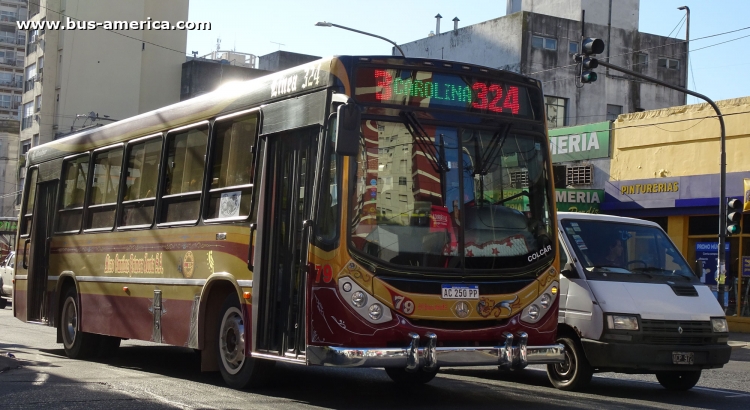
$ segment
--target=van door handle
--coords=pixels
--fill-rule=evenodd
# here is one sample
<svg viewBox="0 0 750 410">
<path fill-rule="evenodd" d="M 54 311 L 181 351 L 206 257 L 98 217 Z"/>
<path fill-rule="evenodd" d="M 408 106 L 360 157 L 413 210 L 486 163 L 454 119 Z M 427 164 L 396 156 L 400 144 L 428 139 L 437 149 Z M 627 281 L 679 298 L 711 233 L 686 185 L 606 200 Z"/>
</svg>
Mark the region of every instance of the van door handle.
<svg viewBox="0 0 750 410">
<path fill-rule="evenodd" d="M 30 242 L 30 239 L 26 239 L 24 245 L 24 249 L 23 253 L 22 264 L 24 269 L 28 269 L 27 258 L 27 250 L 29 246 Z"/>
</svg>

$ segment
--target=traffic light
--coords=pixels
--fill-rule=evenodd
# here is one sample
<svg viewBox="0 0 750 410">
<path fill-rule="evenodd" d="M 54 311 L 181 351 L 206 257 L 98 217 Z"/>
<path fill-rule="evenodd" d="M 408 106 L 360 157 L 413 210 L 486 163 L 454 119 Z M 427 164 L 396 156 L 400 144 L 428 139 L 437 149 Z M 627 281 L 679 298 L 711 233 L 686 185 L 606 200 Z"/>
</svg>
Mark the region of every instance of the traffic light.
<svg viewBox="0 0 750 410">
<path fill-rule="evenodd" d="M 598 67 L 598 60 L 591 56 L 603 53 L 605 46 L 603 40 L 595 38 L 585 38 L 582 42 L 582 52 L 583 54 L 575 56 L 575 60 L 581 64 L 580 73 L 580 79 L 581 83 L 591 83 L 597 80 L 598 76 L 592 70 Z"/>
<path fill-rule="evenodd" d="M 726 230 L 729 235 L 737 234 L 741 233 L 741 229 L 740 222 L 742 218 L 742 212 L 743 204 L 741 200 L 737 199 L 729 199 L 727 202 L 727 226 Z"/>
</svg>

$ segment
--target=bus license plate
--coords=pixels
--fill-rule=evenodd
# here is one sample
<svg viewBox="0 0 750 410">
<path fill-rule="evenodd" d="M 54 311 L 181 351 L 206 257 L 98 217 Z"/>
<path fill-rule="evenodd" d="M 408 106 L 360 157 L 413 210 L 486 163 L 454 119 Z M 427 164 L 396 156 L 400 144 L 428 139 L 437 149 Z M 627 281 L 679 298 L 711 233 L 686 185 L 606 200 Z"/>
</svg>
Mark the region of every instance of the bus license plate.
<svg viewBox="0 0 750 410">
<path fill-rule="evenodd" d="M 694 352 L 673 352 L 672 355 L 673 360 L 673 364 L 677 364 L 692 365 L 694 364 Z"/>
<path fill-rule="evenodd" d="M 446 299 L 479 299 L 478 285 L 442 285 L 442 293 L 441 298 Z"/>
</svg>

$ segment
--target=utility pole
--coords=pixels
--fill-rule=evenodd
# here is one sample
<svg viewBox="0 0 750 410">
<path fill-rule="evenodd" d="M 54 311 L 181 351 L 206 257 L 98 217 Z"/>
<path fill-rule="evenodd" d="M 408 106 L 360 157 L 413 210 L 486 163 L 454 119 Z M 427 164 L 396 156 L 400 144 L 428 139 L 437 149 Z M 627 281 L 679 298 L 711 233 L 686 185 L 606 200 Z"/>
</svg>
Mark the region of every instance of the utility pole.
<svg viewBox="0 0 750 410">
<path fill-rule="evenodd" d="M 574 58 L 579 64 L 580 78 L 576 80 L 586 84 L 596 81 L 597 75 L 592 71 L 587 71 L 600 65 L 612 70 L 621 72 L 637 78 L 697 97 L 707 102 L 715 110 L 720 126 L 720 187 L 719 210 L 719 243 L 717 275 L 726 275 L 726 259 L 725 246 L 727 234 L 726 171 L 726 150 L 725 125 L 721 111 L 714 101 L 706 96 L 682 87 L 672 85 L 658 79 L 593 58 L 592 55 L 599 54 L 604 50 L 603 40 L 591 38 L 584 38 L 582 42 L 583 55 L 576 54 Z"/>
</svg>

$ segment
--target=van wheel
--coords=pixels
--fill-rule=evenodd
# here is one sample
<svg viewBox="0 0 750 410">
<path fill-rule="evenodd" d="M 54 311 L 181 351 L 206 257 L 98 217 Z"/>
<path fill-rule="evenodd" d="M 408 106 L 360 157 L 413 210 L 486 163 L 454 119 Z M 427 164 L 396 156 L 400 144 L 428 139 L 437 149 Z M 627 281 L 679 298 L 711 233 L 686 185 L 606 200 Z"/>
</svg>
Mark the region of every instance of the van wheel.
<svg viewBox="0 0 750 410">
<path fill-rule="evenodd" d="M 387 374 L 395 383 L 406 385 L 413 385 L 426 384 L 436 377 L 437 371 L 426 371 L 420 368 L 415 372 L 409 372 L 404 368 L 384 368 Z"/>
<path fill-rule="evenodd" d="M 258 387 L 266 382 L 275 362 L 247 357 L 245 350 L 245 324 L 237 295 L 233 293 L 226 298 L 218 318 L 219 328 L 217 343 L 217 353 L 220 373 L 228 386 L 237 389 L 244 389 L 250 387 Z"/>
<path fill-rule="evenodd" d="M 574 391 L 581 389 L 589 383 L 593 375 L 593 371 L 584 354 L 581 344 L 577 339 L 565 338 L 561 338 L 556 341 L 564 345 L 564 350 L 565 362 L 556 364 L 547 364 L 547 370 L 548 378 L 554 387 L 561 390 Z"/>
<path fill-rule="evenodd" d="M 61 319 L 60 324 L 63 343 L 65 352 L 68 357 L 72 359 L 86 359 L 97 353 L 98 335 L 87 333 L 80 331 L 80 323 L 79 319 L 80 311 L 77 293 L 73 287 L 69 287 L 65 294 L 63 305 L 61 311 Z"/>
<path fill-rule="evenodd" d="M 2 298 L 0 298 L 0 309 L 4 309 L 6 308 L 8 303 L 6 299 Z M 1 283 L 0 285 L 1 287 Z"/>
<path fill-rule="evenodd" d="M 669 390 L 680 391 L 685 391 L 695 387 L 701 376 L 701 370 L 695 371 L 683 371 L 657 372 L 655 375 L 660 384 L 665 388 Z"/>
</svg>

